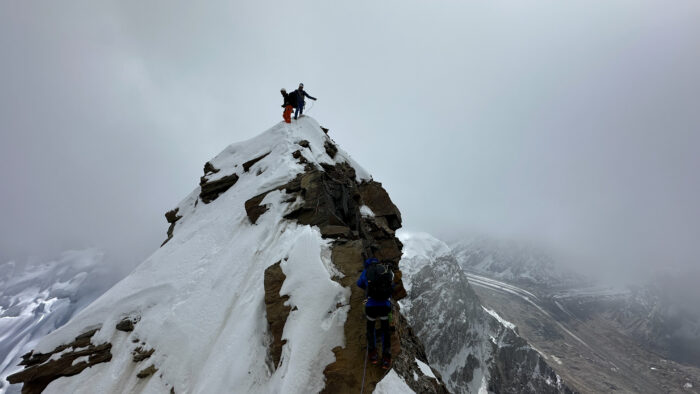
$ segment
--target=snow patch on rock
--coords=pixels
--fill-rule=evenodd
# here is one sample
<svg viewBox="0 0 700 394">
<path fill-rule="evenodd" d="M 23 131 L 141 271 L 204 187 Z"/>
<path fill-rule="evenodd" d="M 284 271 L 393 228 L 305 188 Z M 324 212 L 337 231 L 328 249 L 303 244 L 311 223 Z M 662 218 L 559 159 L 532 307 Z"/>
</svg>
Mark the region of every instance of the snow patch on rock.
<svg viewBox="0 0 700 394">
<path fill-rule="evenodd" d="M 373 392 L 375 394 L 400 394 L 404 393 L 407 394 L 411 393 L 415 393 L 397 373 L 392 369 L 376 386 Z"/>
</svg>

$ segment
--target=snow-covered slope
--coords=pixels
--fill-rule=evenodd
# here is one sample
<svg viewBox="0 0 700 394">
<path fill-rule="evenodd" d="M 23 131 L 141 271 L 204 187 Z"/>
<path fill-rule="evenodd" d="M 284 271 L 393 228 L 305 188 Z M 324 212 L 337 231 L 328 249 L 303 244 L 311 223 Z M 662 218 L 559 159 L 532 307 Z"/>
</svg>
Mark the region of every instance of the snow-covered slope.
<svg viewBox="0 0 700 394">
<path fill-rule="evenodd" d="M 0 264 L 0 393 L 15 393 L 20 391 L 19 385 L 9 386 L 5 378 L 22 368 L 17 365 L 20 360 L 20 356 L 32 349 L 40 338 L 64 324 L 79 311 L 93 301 L 116 281 L 114 273 L 102 264 L 103 256 L 100 251 L 93 249 L 64 252 L 58 259 L 47 262 L 31 261 L 23 265 L 12 262 Z"/>
<path fill-rule="evenodd" d="M 403 255 L 402 264 L 405 274 L 404 283 L 408 291 L 408 297 L 400 302 L 408 319 L 425 345 L 429 361 L 441 374 L 451 392 L 458 393 L 513 392 L 524 393 L 557 393 L 570 391 L 537 351 L 518 335 L 516 327 L 499 316 L 497 312 L 482 307 L 480 300 L 471 287 L 451 251 L 440 241 L 427 234 L 414 234 L 400 230 L 398 235 L 406 250 L 412 253 Z"/>
<path fill-rule="evenodd" d="M 338 149 L 312 118 L 306 116 L 291 124 L 280 123 L 253 139 L 231 145 L 206 164 L 200 186 L 165 216 L 171 224 L 165 244 L 126 277 L 60 329 L 43 338 L 25 361 L 28 368 L 14 378 L 25 381 L 25 387 L 41 388 L 47 382 L 34 379 L 35 371 L 52 376 L 45 393 L 85 392 L 206 393 L 240 392 L 253 393 L 314 393 L 340 381 L 355 382 L 363 370 L 356 359 L 365 352 L 347 336 L 354 325 L 365 327 L 361 317 L 361 293 L 351 286 L 365 251 L 398 263 L 401 248 L 392 231 L 400 226 L 400 215 L 383 190 L 348 154 Z M 418 376 L 411 387 L 435 387 L 428 392 L 439 392 L 440 382 L 423 375 L 413 359 L 406 341 L 402 338 L 394 370 L 404 378 Z M 382 376 L 379 371 L 369 371 L 366 379 L 373 387 Z M 374 215 L 360 215 L 360 206 L 367 205 Z M 269 290 L 274 277 L 280 277 L 277 291 Z M 277 333 L 272 326 L 284 328 Z"/>
</svg>

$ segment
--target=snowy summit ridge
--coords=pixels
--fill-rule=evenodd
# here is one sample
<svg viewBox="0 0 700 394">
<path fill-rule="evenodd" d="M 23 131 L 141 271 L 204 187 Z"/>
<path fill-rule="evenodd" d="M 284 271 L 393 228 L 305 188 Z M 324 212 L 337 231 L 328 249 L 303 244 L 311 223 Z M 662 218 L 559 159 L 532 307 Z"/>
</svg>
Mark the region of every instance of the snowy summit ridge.
<svg viewBox="0 0 700 394">
<path fill-rule="evenodd" d="M 205 165 L 200 185 L 165 217 L 170 224 L 166 242 L 131 273 L 66 324 L 42 339 L 32 353 L 23 356 L 24 370 L 10 377 L 10 383 L 23 383 L 27 392 L 61 393 L 142 391 L 148 393 L 271 392 L 302 393 L 359 388 L 362 369 L 364 318 L 361 291 L 352 285 L 365 257 L 371 255 L 392 263 L 397 273 L 402 246 L 393 233 L 401 224 L 400 214 L 382 187 L 346 153 L 337 147 L 313 118 L 303 117 L 291 124 L 280 123 L 253 139 L 231 145 Z M 444 392 L 440 379 L 424 375 L 414 360 L 421 358 L 422 346 L 398 318 L 394 371 L 415 391 Z M 379 371 L 367 371 L 365 391 L 370 392 L 384 375 Z M 368 207 L 374 215 L 362 215 L 361 207 Z M 397 289 L 403 288 L 398 274 Z"/>
</svg>

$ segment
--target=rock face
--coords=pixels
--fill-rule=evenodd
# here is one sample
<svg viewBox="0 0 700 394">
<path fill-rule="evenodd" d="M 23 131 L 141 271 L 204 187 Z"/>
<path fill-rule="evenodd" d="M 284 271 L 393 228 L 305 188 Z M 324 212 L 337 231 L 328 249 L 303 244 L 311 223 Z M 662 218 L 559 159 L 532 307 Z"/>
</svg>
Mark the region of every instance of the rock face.
<svg viewBox="0 0 700 394">
<path fill-rule="evenodd" d="M 395 230 L 401 226 L 401 214 L 380 184 L 374 181 L 358 183 L 354 169 L 345 162 L 334 166 L 323 165 L 321 169 L 313 168 L 297 177 L 287 184 L 256 196 L 246 202 L 246 209 L 251 223 L 255 223 L 266 210 L 260 203 L 268 193 L 277 190 L 285 190 L 296 208 L 285 217 L 301 224 L 317 226 L 323 237 L 333 239 L 331 259 L 335 267 L 342 275 L 335 278 L 337 282 L 351 291 L 350 308 L 344 329 L 346 341 L 345 346 L 333 349 L 337 361 L 325 367 L 326 384 L 323 393 L 356 393 L 362 390 L 363 372 L 366 392 L 371 392 L 386 372 L 371 365 L 364 372 L 364 362 L 366 351 L 364 306 L 364 291 L 354 284 L 363 269 L 363 262 L 367 257 L 374 256 L 390 264 L 395 272 L 395 299 L 402 299 L 406 295 L 399 266 L 402 245 L 395 235 Z M 420 369 L 415 360 L 427 362 L 422 345 L 395 306 L 394 315 L 397 319 L 392 336 L 392 353 L 395 357 L 394 368 L 417 393 L 440 393 L 447 392 L 437 373 L 437 379 L 426 376 Z M 279 356 L 283 343 L 280 339 L 281 330 L 289 312 L 284 306 L 285 299 L 278 294 L 284 278 L 278 264 L 267 269 L 265 279 L 267 318 L 273 337 L 270 351 L 275 367 L 279 362 Z M 363 205 L 373 212 L 373 216 L 361 215 Z"/>
<path fill-rule="evenodd" d="M 31 352 L 23 356 L 23 361 L 19 364 L 25 366 L 24 370 L 8 377 L 8 381 L 13 384 L 24 383 L 22 394 L 40 393 L 54 380 L 63 377 L 77 375 L 85 369 L 97 364 L 110 361 L 112 357 L 110 343 L 104 343 L 96 346 L 92 344 L 90 340 L 97 330 L 92 330 L 79 336 L 71 343 L 59 346 L 49 353 L 35 353 Z"/>
<path fill-rule="evenodd" d="M 430 364 L 441 372 L 450 391 L 456 393 L 476 393 L 486 389 L 490 392 L 503 393 L 568 393 L 572 392 L 549 366 L 539 353 L 517 334 L 517 328 L 499 318 L 495 312 L 485 310 L 453 256 L 448 254 L 424 261 L 419 257 L 405 259 L 404 264 L 412 265 L 406 278 L 409 294 L 403 302 L 408 319 L 425 345 Z"/>
<path fill-rule="evenodd" d="M 162 246 L 166 244 L 173 236 L 173 232 L 175 227 L 176 222 L 183 217 L 178 215 L 179 207 L 172 210 L 167 212 L 166 212 L 165 216 L 166 220 L 170 225 L 167 231 L 167 239 L 160 245 Z"/>
<path fill-rule="evenodd" d="M 270 354 L 272 358 L 273 368 L 277 368 L 280 361 L 283 345 L 287 342 L 282 337 L 284 325 L 289 315 L 291 308 L 285 304 L 290 297 L 286 295 L 280 295 L 281 288 L 285 278 L 279 262 L 265 269 L 264 281 L 266 314 L 268 322 L 268 329 L 272 337 L 272 342 L 270 346 Z"/>
</svg>

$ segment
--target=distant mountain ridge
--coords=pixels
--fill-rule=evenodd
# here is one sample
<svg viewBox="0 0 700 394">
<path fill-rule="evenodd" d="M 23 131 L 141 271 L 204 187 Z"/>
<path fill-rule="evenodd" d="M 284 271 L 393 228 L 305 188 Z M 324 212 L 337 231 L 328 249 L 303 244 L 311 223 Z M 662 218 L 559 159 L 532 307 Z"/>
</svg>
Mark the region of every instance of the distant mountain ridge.
<svg viewBox="0 0 700 394">
<path fill-rule="evenodd" d="M 402 262 L 408 297 L 400 302 L 404 312 L 425 345 L 429 361 L 440 373 L 452 393 L 484 393 L 488 392 L 521 393 L 568 393 L 572 392 L 538 352 L 519 336 L 515 326 L 501 318 L 497 312 L 484 308 L 449 248 L 446 244 L 425 233 L 415 233 L 400 231 L 398 235 L 405 247 Z"/>
</svg>

